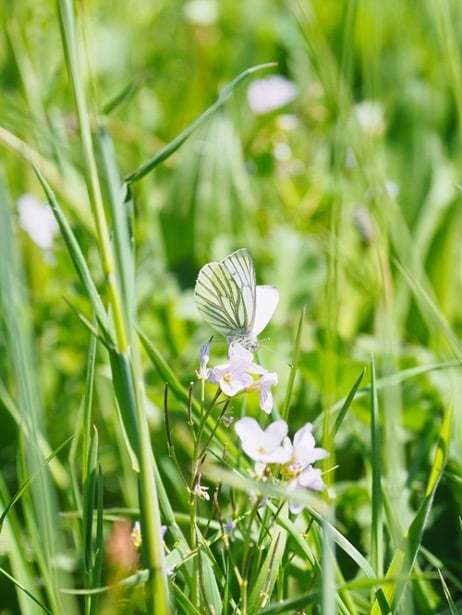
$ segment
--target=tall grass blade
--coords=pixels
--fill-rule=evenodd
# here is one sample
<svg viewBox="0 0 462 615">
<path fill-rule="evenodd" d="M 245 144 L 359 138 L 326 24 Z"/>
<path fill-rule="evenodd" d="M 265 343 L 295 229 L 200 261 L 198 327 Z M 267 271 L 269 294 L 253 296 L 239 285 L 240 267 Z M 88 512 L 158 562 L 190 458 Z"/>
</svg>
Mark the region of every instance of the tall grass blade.
<svg viewBox="0 0 462 615">
<path fill-rule="evenodd" d="M 24 593 L 26 595 L 36 604 L 40 607 L 41 611 L 46 613 L 50 615 L 53 615 L 53 612 L 44 605 L 34 596 L 32 592 L 28 590 L 25 586 L 8 573 L 7 571 L 0 567 L 0 573 L 4 575 L 7 578 L 17 587 L 19 591 Z M 26 612 L 29 612 L 29 608 L 28 610 L 26 606 Z"/>
<path fill-rule="evenodd" d="M 372 356 L 371 361 L 371 449 L 372 483 L 371 489 L 372 505 L 371 540 L 371 554 L 372 564 L 378 577 L 383 576 L 383 559 L 384 553 L 383 548 L 383 513 L 382 488 L 381 440 L 379 414 L 379 408 L 376 384 L 376 376 L 374 359 Z"/>
<path fill-rule="evenodd" d="M 22 522 L 16 513 L 14 509 L 10 509 L 1 530 L 1 539 L 5 546 L 4 551 L 8 558 L 8 563 L 10 572 L 15 579 L 20 579 L 23 587 L 31 588 L 30 589 L 37 600 L 40 600 L 40 608 L 33 600 L 32 602 L 25 591 L 18 591 L 16 596 L 18 605 L 22 615 L 36 615 L 43 612 L 44 607 L 43 604 L 44 599 L 41 592 L 37 586 L 36 579 L 36 571 L 33 564 L 29 559 L 24 557 L 25 542 L 24 529 Z M 0 476 L 0 504 L 3 508 L 11 499 L 2 476 Z"/>
<path fill-rule="evenodd" d="M 21 431 L 18 458 L 24 482 L 30 479 L 42 465 L 43 458 L 39 443 L 40 436 L 45 438 L 44 419 L 41 403 L 41 392 L 37 376 L 29 303 L 25 291 L 25 286 L 19 251 L 11 224 L 9 200 L 1 174 L 0 176 L 0 299 L 7 332 L 7 352 L 10 359 L 16 392 L 16 403 L 25 429 Z M 62 596 L 59 589 L 62 584 L 71 585 L 67 575 L 57 569 L 54 563 L 63 545 L 56 496 L 48 471 L 45 467 L 31 483 L 30 493 L 24 499 L 24 511 L 28 523 L 29 537 L 42 574 L 51 609 L 56 612 L 65 612 L 71 615 L 76 612 L 76 605 L 73 599 Z"/>
<path fill-rule="evenodd" d="M 451 615 L 460 615 L 460 612 L 455 603 L 452 597 L 441 570 L 437 570 L 443 587 L 444 594 L 446 598 Z"/>
<path fill-rule="evenodd" d="M 34 170 L 43 188 L 62 235 L 76 271 L 90 301 L 93 308 L 104 339 L 106 343 L 110 343 L 111 338 L 109 332 L 106 312 L 86 261 L 79 244 L 71 228 L 48 183 L 38 168 L 33 165 Z"/>
<path fill-rule="evenodd" d="M 448 457 L 451 432 L 452 407 L 449 407 L 445 414 L 440 432 L 440 435 L 424 497 L 414 518 L 394 555 L 386 574 L 386 578 L 392 582 L 384 584 L 382 591 L 389 605 L 397 605 L 403 593 L 409 580 L 422 539 L 423 534 L 433 501 L 436 489 L 441 478 Z M 381 608 L 376 600 L 371 611 L 371 615 L 379 615 Z"/>
<path fill-rule="evenodd" d="M 300 347 L 303 330 L 303 325 L 306 312 L 306 306 L 304 306 L 301 313 L 297 328 L 293 353 L 289 378 L 287 385 L 285 398 L 281 415 L 281 419 L 287 420 L 289 411 L 290 402 L 294 385 L 300 354 Z"/>
<path fill-rule="evenodd" d="M 271 534 L 271 539 L 267 548 L 267 552 L 255 581 L 250 589 L 250 593 L 248 599 L 248 608 L 249 612 L 260 612 L 266 605 L 270 596 L 271 596 L 280 571 L 280 566 L 286 549 L 287 539 L 287 532 L 282 526 L 276 526 Z"/>
<path fill-rule="evenodd" d="M 133 221 L 131 217 L 131 210 L 126 201 L 128 194 L 127 188 L 123 185 L 118 170 L 112 141 L 105 128 L 101 126 L 98 135 L 103 164 L 103 176 L 107 194 L 107 200 L 110 208 L 113 227 L 112 242 L 115 260 L 115 270 L 119 287 L 125 322 L 133 325 L 134 321 L 135 303 L 133 243 L 129 233 L 133 226 Z"/>
</svg>

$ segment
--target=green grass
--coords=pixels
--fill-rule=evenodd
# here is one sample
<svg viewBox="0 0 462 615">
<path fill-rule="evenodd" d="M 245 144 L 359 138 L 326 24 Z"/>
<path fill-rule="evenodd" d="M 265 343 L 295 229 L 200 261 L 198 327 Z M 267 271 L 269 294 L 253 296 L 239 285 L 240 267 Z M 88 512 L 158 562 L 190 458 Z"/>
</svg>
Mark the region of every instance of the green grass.
<svg viewBox="0 0 462 615">
<path fill-rule="evenodd" d="M 234 613 L 448 614 L 461 610 L 461 506 L 462 430 L 461 341 L 461 73 L 462 7 L 448 0 L 436 3 L 305 1 L 118 3 L 18 2 L 1 5 L 0 172 L 0 614 Z M 197 381 L 199 348 L 213 334 L 194 307 L 193 288 L 200 267 L 243 246 L 252 253 L 259 283 L 276 284 L 282 298 L 254 360 L 279 375 L 271 418 L 260 411 L 254 394 L 215 398 L 215 387 Z M 290 495 L 306 508 L 297 516 L 289 511 L 287 489 L 278 481 L 258 481 L 228 419 L 251 415 L 263 426 L 283 416 L 291 436 L 308 421 L 329 456 L 319 463 L 327 489 Z M 252 112 L 245 94 L 252 81 L 280 73 L 296 84 L 299 93 L 291 103 L 261 116 Z M 17 203 L 26 193 L 49 205 L 59 229 L 50 248 L 43 249 L 23 230 Z M 224 343 L 212 344 L 210 366 L 219 364 L 227 354 Z M 135 521 L 141 522 L 142 545 L 136 550 L 130 535 Z M 208 488 L 209 499 L 197 495 L 199 486 Z"/>
</svg>

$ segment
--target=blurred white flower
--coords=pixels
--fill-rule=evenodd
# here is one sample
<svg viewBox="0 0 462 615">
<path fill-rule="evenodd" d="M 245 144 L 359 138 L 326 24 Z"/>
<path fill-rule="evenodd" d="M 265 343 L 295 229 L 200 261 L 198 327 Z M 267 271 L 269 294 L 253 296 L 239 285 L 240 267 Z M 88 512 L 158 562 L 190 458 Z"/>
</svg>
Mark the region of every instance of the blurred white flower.
<svg viewBox="0 0 462 615">
<path fill-rule="evenodd" d="M 392 199 L 396 199 L 399 195 L 400 191 L 400 189 L 399 185 L 395 182 L 390 180 L 386 180 L 384 183 L 384 186 L 386 194 Z"/>
<path fill-rule="evenodd" d="M 368 208 L 363 204 L 359 204 L 354 211 L 353 220 L 357 230 L 360 236 L 362 243 L 366 246 L 370 244 L 374 238 L 375 234 L 375 229 L 373 219 L 372 219 Z"/>
<path fill-rule="evenodd" d="M 298 92 L 298 86 L 281 75 L 273 75 L 265 78 L 254 80 L 249 86 L 247 90 L 247 97 L 248 103 L 252 111 L 257 115 L 262 115 L 286 105 L 294 99 Z"/>
<path fill-rule="evenodd" d="M 371 136 L 381 136 L 385 130 L 385 124 L 383 108 L 379 101 L 369 100 L 365 100 L 354 105 L 354 113 L 359 124 L 364 131 Z"/>
<path fill-rule="evenodd" d="M 276 124 L 280 130 L 289 132 L 295 130 L 299 127 L 300 123 L 298 117 L 293 114 L 282 114 L 277 117 Z"/>
<path fill-rule="evenodd" d="M 58 231 L 58 226 L 56 221 L 49 206 L 30 194 L 25 194 L 18 198 L 17 206 L 19 213 L 19 223 L 21 227 L 39 247 L 45 250 L 49 250 L 52 246 L 54 237 Z"/>
<path fill-rule="evenodd" d="M 292 150 L 290 146 L 286 143 L 279 142 L 275 145 L 273 151 L 274 156 L 277 160 L 282 161 L 287 161 L 291 159 L 292 155 Z"/>
<path fill-rule="evenodd" d="M 195 25 L 204 27 L 213 25 L 218 20 L 218 3 L 214 0 L 191 0 L 186 3 L 183 10 L 187 21 Z"/>
</svg>

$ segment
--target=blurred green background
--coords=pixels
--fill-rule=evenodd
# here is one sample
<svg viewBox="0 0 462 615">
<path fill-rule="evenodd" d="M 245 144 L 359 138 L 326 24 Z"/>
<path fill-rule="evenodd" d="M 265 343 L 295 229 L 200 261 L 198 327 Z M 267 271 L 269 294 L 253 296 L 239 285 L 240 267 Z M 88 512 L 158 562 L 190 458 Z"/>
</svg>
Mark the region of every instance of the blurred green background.
<svg viewBox="0 0 462 615">
<path fill-rule="evenodd" d="M 384 476 L 392 509 L 404 527 L 422 495 L 443 409 L 453 402 L 455 419 L 449 466 L 440 486 L 419 562 L 424 570 L 435 557 L 446 571 L 454 598 L 460 595 L 460 527 L 462 443 L 460 368 L 453 367 L 412 374 L 406 370 L 460 359 L 462 224 L 460 187 L 462 83 L 462 4 L 458 2 L 347 1 L 207 0 L 108 3 L 76 1 L 86 90 L 92 117 L 105 117 L 122 176 L 126 176 L 168 143 L 215 101 L 221 89 L 247 68 L 272 61 L 277 64 L 248 76 L 228 100 L 171 158 L 130 187 L 134 205 L 137 303 L 141 328 L 156 344 L 184 385 L 194 378 L 200 344 L 211 335 L 194 307 L 193 288 L 198 269 L 207 261 L 219 259 L 238 247 L 247 247 L 254 258 L 259 282 L 278 285 L 282 299 L 261 351 L 265 366 L 280 373 L 275 402 L 282 405 L 298 320 L 306 305 L 301 359 L 290 411 L 292 431 L 308 420 L 316 421 L 348 392 L 373 352 L 380 377 Z M 11 0 L 1 4 L 0 105 L 1 174 L 6 182 L 30 300 L 37 371 L 52 449 L 74 431 L 83 394 L 89 335 L 69 305 L 92 317 L 60 236 L 45 250 L 23 229 L 16 204 L 25 193 L 45 201 L 32 169 L 20 156 L 25 144 L 56 193 L 98 281 L 102 281 L 85 184 L 77 123 L 65 65 L 55 2 Z M 337 513 L 343 532 L 364 551 L 370 518 L 366 481 L 368 474 L 369 397 L 363 394 L 354 403 L 335 442 Z M 105 483 L 105 506 L 136 506 L 136 488 L 129 476 L 129 461 L 120 457 L 123 446 L 103 352 L 97 364 L 95 416 Z M 15 394 L 3 323 L 0 329 L 1 416 L 0 459 L 4 482 L 15 491 L 17 427 L 8 410 L 6 389 Z M 147 365 L 147 393 L 152 406 L 152 432 L 165 480 L 172 482 L 172 503 L 182 506 L 168 458 L 163 459 L 162 378 Z M 289 85 L 289 99 L 262 114 L 251 97 L 251 85 L 275 75 L 285 78 L 262 94 L 267 105 Z M 183 421 L 185 409 L 172 403 L 178 441 L 188 451 Z M 60 506 L 72 509 L 63 478 Z M 1 580 L 0 595 L 13 591 L 7 581 Z M 0 544 L 0 565 L 5 566 L 7 549 Z"/>
</svg>

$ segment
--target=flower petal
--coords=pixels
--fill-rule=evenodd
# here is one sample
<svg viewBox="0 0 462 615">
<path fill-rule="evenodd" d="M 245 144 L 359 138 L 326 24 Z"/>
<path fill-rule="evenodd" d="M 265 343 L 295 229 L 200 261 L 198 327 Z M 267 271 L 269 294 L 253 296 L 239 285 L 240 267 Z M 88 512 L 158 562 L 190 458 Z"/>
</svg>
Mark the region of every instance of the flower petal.
<svg viewBox="0 0 462 615">
<path fill-rule="evenodd" d="M 318 491 L 322 491 L 325 487 L 325 484 L 322 478 L 320 469 L 310 467 L 297 477 L 297 481 L 300 486 L 303 487 Z"/>
<path fill-rule="evenodd" d="M 306 464 L 311 464 L 328 456 L 328 452 L 319 447 L 316 447 L 316 443 L 312 433 L 312 423 L 306 423 L 302 428 L 297 431 L 294 437 L 294 453 L 295 461 L 302 462 Z"/>
<path fill-rule="evenodd" d="M 241 445 L 243 450 L 249 457 L 255 461 L 265 463 L 287 463 L 290 458 L 290 452 L 287 447 L 281 446 L 281 441 L 285 438 L 288 429 L 286 421 L 281 420 L 275 421 L 266 428 L 266 430 L 262 430 L 255 419 L 249 417 L 245 417 L 236 422 L 235 426 L 236 432 L 241 440 Z"/>
</svg>

